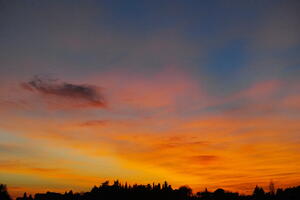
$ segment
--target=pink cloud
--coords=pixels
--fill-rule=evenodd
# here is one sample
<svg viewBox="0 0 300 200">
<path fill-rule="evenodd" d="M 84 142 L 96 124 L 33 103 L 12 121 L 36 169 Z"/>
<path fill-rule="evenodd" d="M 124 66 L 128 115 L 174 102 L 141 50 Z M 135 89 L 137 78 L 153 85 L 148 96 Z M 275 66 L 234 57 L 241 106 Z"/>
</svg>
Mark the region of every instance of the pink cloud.
<svg viewBox="0 0 300 200">
<path fill-rule="evenodd" d="M 101 85 L 106 88 L 106 91 L 112 105 L 118 107 L 121 105 L 142 109 L 166 107 L 170 107 L 179 106 L 189 102 L 197 103 L 201 104 L 207 97 L 206 93 L 199 83 L 192 78 L 189 74 L 175 67 L 168 67 L 161 71 L 150 75 L 137 73 L 138 72 L 120 71 L 114 71 L 102 74 L 101 75 L 88 78 Z"/>
</svg>

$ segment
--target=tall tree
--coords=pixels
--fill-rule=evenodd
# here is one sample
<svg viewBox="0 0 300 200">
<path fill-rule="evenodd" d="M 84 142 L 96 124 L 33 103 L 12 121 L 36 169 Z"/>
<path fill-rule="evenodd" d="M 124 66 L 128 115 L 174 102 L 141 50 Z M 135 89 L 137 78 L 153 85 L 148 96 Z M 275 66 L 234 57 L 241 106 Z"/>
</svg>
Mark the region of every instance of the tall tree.
<svg viewBox="0 0 300 200">
<path fill-rule="evenodd" d="M 0 200 L 11 200 L 11 198 L 8 193 L 7 190 L 7 189 L 6 185 L 2 184 L 0 184 Z"/>
</svg>

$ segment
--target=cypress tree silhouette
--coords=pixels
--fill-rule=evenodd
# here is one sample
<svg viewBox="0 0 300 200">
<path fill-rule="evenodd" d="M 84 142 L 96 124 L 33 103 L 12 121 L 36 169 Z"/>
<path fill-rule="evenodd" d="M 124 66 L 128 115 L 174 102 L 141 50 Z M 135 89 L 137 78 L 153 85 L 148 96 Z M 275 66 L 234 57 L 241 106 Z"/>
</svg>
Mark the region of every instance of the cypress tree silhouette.
<svg viewBox="0 0 300 200">
<path fill-rule="evenodd" d="M 11 200 L 11 198 L 8 193 L 7 190 L 7 189 L 6 185 L 2 184 L 0 184 L 0 200 Z"/>
</svg>

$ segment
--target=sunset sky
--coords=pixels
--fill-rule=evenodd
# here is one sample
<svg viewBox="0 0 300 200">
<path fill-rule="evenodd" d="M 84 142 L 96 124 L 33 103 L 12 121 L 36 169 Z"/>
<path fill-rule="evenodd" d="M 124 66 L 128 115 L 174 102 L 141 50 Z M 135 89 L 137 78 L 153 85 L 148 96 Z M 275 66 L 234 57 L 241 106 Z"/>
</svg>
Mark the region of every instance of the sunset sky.
<svg viewBox="0 0 300 200">
<path fill-rule="evenodd" d="M 167 181 L 173 186 L 189 185 L 195 191 L 220 188 L 245 193 L 251 192 L 256 184 L 266 187 L 271 180 L 279 187 L 300 185 L 300 1 L 255 0 L 231 1 L 152 0 L 142 1 L 110 0 L 106 1 L 48 0 L 0 0 L 0 183 L 7 184 L 11 196 L 27 193 L 44 192 L 48 190 L 63 192 L 67 190 L 84 191 L 107 180 L 142 184 Z"/>
</svg>

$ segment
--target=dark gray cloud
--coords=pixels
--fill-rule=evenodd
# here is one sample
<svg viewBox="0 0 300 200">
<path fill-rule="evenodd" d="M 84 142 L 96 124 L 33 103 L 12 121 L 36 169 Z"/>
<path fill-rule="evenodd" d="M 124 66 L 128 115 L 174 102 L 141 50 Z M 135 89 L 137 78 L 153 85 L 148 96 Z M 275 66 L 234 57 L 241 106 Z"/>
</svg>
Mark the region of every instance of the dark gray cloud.
<svg viewBox="0 0 300 200">
<path fill-rule="evenodd" d="M 105 101 L 103 96 L 100 92 L 100 90 L 98 87 L 89 85 L 81 84 L 74 84 L 70 83 L 62 82 L 56 79 L 51 79 L 38 76 L 34 76 L 30 81 L 20 84 L 23 88 L 32 92 L 37 92 L 44 95 L 51 96 L 55 96 L 61 98 L 68 98 L 68 100 L 73 101 L 80 102 L 81 105 L 96 107 L 105 107 Z"/>
</svg>

